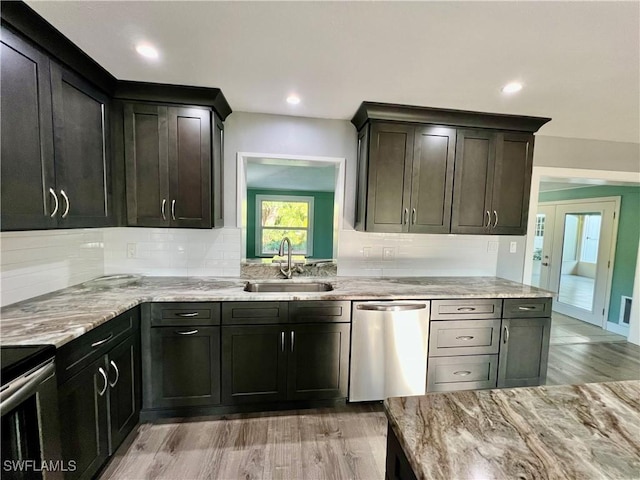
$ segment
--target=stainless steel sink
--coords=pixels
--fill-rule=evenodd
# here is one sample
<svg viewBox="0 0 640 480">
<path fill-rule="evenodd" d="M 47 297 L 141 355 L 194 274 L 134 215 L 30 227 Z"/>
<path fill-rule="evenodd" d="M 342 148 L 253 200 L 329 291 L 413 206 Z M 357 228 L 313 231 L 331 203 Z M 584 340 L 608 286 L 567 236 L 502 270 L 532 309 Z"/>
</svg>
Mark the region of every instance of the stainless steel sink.
<svg viewBox="0 0 640 480">
<path fill-rule="evenodd" d="M 244 291 L 251 292 L 319 292 L 332 291 L 333 287 L 332 284 L 319 282 L 293 283 L 261 282 L 247 282 L 244 287 Z"/>
</svg>

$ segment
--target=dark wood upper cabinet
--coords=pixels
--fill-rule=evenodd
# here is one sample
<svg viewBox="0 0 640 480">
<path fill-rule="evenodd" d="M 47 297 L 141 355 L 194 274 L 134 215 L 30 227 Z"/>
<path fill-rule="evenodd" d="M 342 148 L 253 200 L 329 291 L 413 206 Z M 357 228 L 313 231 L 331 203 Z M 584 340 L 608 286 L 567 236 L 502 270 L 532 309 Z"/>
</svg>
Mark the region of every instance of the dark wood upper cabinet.
<svg viewBox="0 0 640 480">
<path fill-rule="evenodd" d="M 495 159 L 495 134 L 489 131 L 479 130 L 462 130 L 458 132 L 456 149 L 454 189 L 453 194 L 453 209 L 451 229 L 451 233 L 486 234 L 490 233 L 491 217 L 491 200 L 493 184 L 493 174 Z"/>
<path fill-rule="evenodd" d="M 366 126 L 359 135 L 359 145 L 357 219 L 361 214 L 365 220 L 356 223 L 356 228 L 368 231 L 387 232 L 448 233 L 450 227 L 451 201 L 456 133 L 455 129 L 432 126 L 424 127 L 405 124 L 372 122 L 369 134 Z M 369 147 L 362 145 L 370 136 Z"/>
<path fill-rule="evenodd" d="M 437 127 L 417 127 L 415 132 L 411 187 L 411 196 L 409 226 L 408 231 L 418 233 L 448 233 L 451 215 L 451 197 L 453 185 L 454 161 L 456 138 L 456 129 Z"/>
<path fill-rule="evenodd" d="M 0 81 L 1 97 L 1 183 L 0 222 L 3 230 L 32 229 L 48 228 L 56 225 L 55 210 L 55 176 L 53 156 L 53 140 L 49 59 L 42 53 L 5 28 L 2 28 Z"/>
<path fill-rule="evenodd" d="M 221 140 L 221 122 L 215 121 L 213 131 L 214 139 L 212 151 L 212 130 L 211 117 L 213 112 L 209 109 L 133 103 L 125 103 L 124 108 L 124 147 L 127 194 L 127 217 L 129 226 L 140 226 L 210 228 L 216 224 L 211 217 L 217 217 L 218 226 L 222 225 L 222 194 Z M 212 162 L 215 169 L 219 176 L 212 175 Z"/>
<path fill-rule="evenodd" d="M 59 225 L 66 227 L 94 227 L 105 226 L 109 224 L 110 193 L 109 148 L 107 119 L 109 114 L 109 101 L 107 95 L 94 88 L 87 82 L 75 74 L 52 62 L 51 73 L 56 179 L 56 184 L 60 199 L 60 210 Z"/>
<path fill-rule="evenodd" d="M 358 130 L 356 205 L 355 229 L 364 231 L 381 232 L 499 234 L 521 235 L 526 233 L 533 153 L 533 135 L 549 118 L 520 116 L 364 102 L 351 120 Z"/>
<path fill-rule="evenodd" d="M 214 227 L 219 228 L 224 227 L 224 125 L 222 121 L 218 116 L 214 114 L 213 129 L 213 160 L 212 164 L 213 172 L 213 194 L 212 198 L 213 202 L 213 218 L 212 222 Z"/>
<path fill-rule="evenodd" d="M 63 227 L 97 227 L 110 225 L 110 187 L 108 127 L 108 97 L 77 75 L 49 60 L 47 56 L 4 27 L 2 33 L 2 172 L 2 230 L 37 229 Z"/>
<path fill-rule="evenodd" d="M 152 227 L 167 227 L 170 223 L 169 208 L 170 204 L 169 187 L 167 116 L 167 106 L 128 103 L 124 105 L 124 145 L 126 180 L 127 217 L 129 225 Z"/>
</svg>

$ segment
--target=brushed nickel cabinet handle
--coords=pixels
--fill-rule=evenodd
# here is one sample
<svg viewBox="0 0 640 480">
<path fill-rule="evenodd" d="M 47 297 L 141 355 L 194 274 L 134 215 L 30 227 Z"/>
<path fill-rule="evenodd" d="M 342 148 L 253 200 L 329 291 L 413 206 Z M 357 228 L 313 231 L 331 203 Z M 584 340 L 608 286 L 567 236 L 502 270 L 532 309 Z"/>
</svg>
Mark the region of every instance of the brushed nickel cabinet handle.
<svg viewBox="0 0 640 480">
<path fill-rule="evenodd" d="M 488 228 L 487 229 L 490 227 L 491 219 L 491 215 L 489 211 L 489 210 L 486 211 L 487 217 L 487 223 L 484 228 Z"/>
<path fill-rule="evenodd" d="M 175 222 L 176 218 L 175 211 L 176 205 L 176 201 L 174 198 L 172 201 L 171 208 L 171 212 L 172 218 Z"/>
<path fill-rule="evenodd" d="M 70 208 L 70 202 L 68 197 L 64 190 L 61 189 L 60 191 L 61 195 L 64 199 L 66 203 L 65 210 L 63 213 L 61 217 L 64 218 L 66 218 L 69 212 Z"/>
<path fill-rule="evenodd" d="M 509 330 L 507 326 L 504 326 L 503 330 L 504 332 L 504 338 L 503 342 L 504 344 L 508 343 L 509 337 Z"/>
<path fill-rule="evenodd" d="M 294 350 L 295 334 L 295 333 L 292 329 L 291 334 L 291 351 L 293 354 Z"/>
<path fill-rule="evenodd" d="M 283 330 L 281 333 L 281 351 L 284 352 L 285 350 L 285 333 Z"/>
<path fill-rule="evenodd" d="M 49 192 L 52 196 L 54 200 L 54 207 L 53 212 L 49 215 L 52 219 L 56 214 L 58 212 L 59 204 L 58 198 L 54 190 L 50 186 L 49 191 Z"/>
<path fill-rule="evenodd" d="M 454 375 L 463 376 L 467 376 L 471 374 L 473 372 L 469 371 L 457 371 L 453 373 Z"/>
<path fill-rule="evenodd" d="M 109 383 L 110 387 L 115 387 L 119 380 L 119 370 L 116 364 L 112 359 L 110 362 L 110 365 L 114 368 L 116 375 L 115 379 L 112 384 L 110 381 Z"/>
<path fill-rule="evenodd" d="M 416 208 L 413 208 L 412 211 L 412 224 L 416 224 L 417 215 Z"/>
<path fill-rule="evenodd" d="M 188 313 L 176 313 L 176 316 L 181 317 L 185 317 L 189 318 L 196 317 L 199 315 L 199 312 L 190 312 Z"/>
<path fill-rule="evenodd" d="M 519 306 L 518 308 L 519 310 L 530 311 L 534 310 L 537 308 L 534 306 Z"/>
<path fill-rule="evenodd" d="M 496 210 L 493 211 L 493 212 L 495 216 L 495 220 L 493 225 L 492 228 L 496 228 L 496 227 L 498 223 L 498 214 Z"/>
<path fill-rule="evenodd" d="M 92 343 L 91 346 L 93 348 L 97 347 L 107 342 L 113 338 L 113 334 L 112 333 L 102 340 Z"/>
<path fill-rule="evenodd" d="M 183 335 L 192 335 L 198 333 L 198 329 L 193 329 L 195 330 L 185 331 L 175 331 L 176 334 Z"/>
<path fill-rule="evenodd" d="M 466 335 L 468 336 L 457 336 L 456 339 L 463 340 L 471 340 L 475 337 L 474 336 L 470 336 Z"/>
<path fill-rule="evenodd" d="M 163 221 L 166 221 L 166 200 L 164 197 L 162 200 L 161 213 Z"/>
<path fill-rule="evenodd" d="M 404 224 L 407 224 L 408 222 L 409 209 L 407 208 L 405 208 L 404 211 Z"/>
<path fill-rule="evenodd" d="M 99 367 L 98 371 L 101 375 L 104 381 L 104 386 L 101 391 L 97 392 L 99 396 L 103 396 L 107 389 L 109 384 L 107 376 L 105 370 L 101 367 Z"/>
<path fill-rule="evenodd" d="M 460 307 L 456 310 L 462 312 L 472 312 L 476 310 L 476 308 L 474 307 Z"/>
</svg>

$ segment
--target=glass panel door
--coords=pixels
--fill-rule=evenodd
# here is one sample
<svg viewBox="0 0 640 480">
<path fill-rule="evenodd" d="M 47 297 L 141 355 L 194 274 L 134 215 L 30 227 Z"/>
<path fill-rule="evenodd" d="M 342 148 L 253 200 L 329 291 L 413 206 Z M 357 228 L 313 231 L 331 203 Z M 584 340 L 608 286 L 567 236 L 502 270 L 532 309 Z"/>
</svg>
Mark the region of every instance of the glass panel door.
<svg viewBox="0 0 640 480">
<path fill-rule="evenodd" d="M 536 216 L 536 223 L 534 241 L 533 264 L 531 283 L 534 286 L 545 289 L 550 289 L 549 282 L 549 275 L 551 263 L 553 236 L 555 217 L 555 206 L 539 206 Z"/>
</svg>

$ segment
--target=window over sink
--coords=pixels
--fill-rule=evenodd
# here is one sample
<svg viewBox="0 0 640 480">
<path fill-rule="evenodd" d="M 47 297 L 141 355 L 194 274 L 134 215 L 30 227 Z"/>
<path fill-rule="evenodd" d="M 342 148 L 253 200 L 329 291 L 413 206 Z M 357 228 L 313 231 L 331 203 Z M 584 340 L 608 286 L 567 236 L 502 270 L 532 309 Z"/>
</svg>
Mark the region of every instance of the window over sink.
<svg viewBox="0 0 640 480">
<path fill-rule="evenodd" d="M 256 195 L 256 256 L 271 256 L 278 253 L 280 243 L 285 236 L 291 239 L 292 253 L 309 256 L 313 255 L 313 223 L 314 197 L 310 196 L 278 195 Z"/>
</svg>

